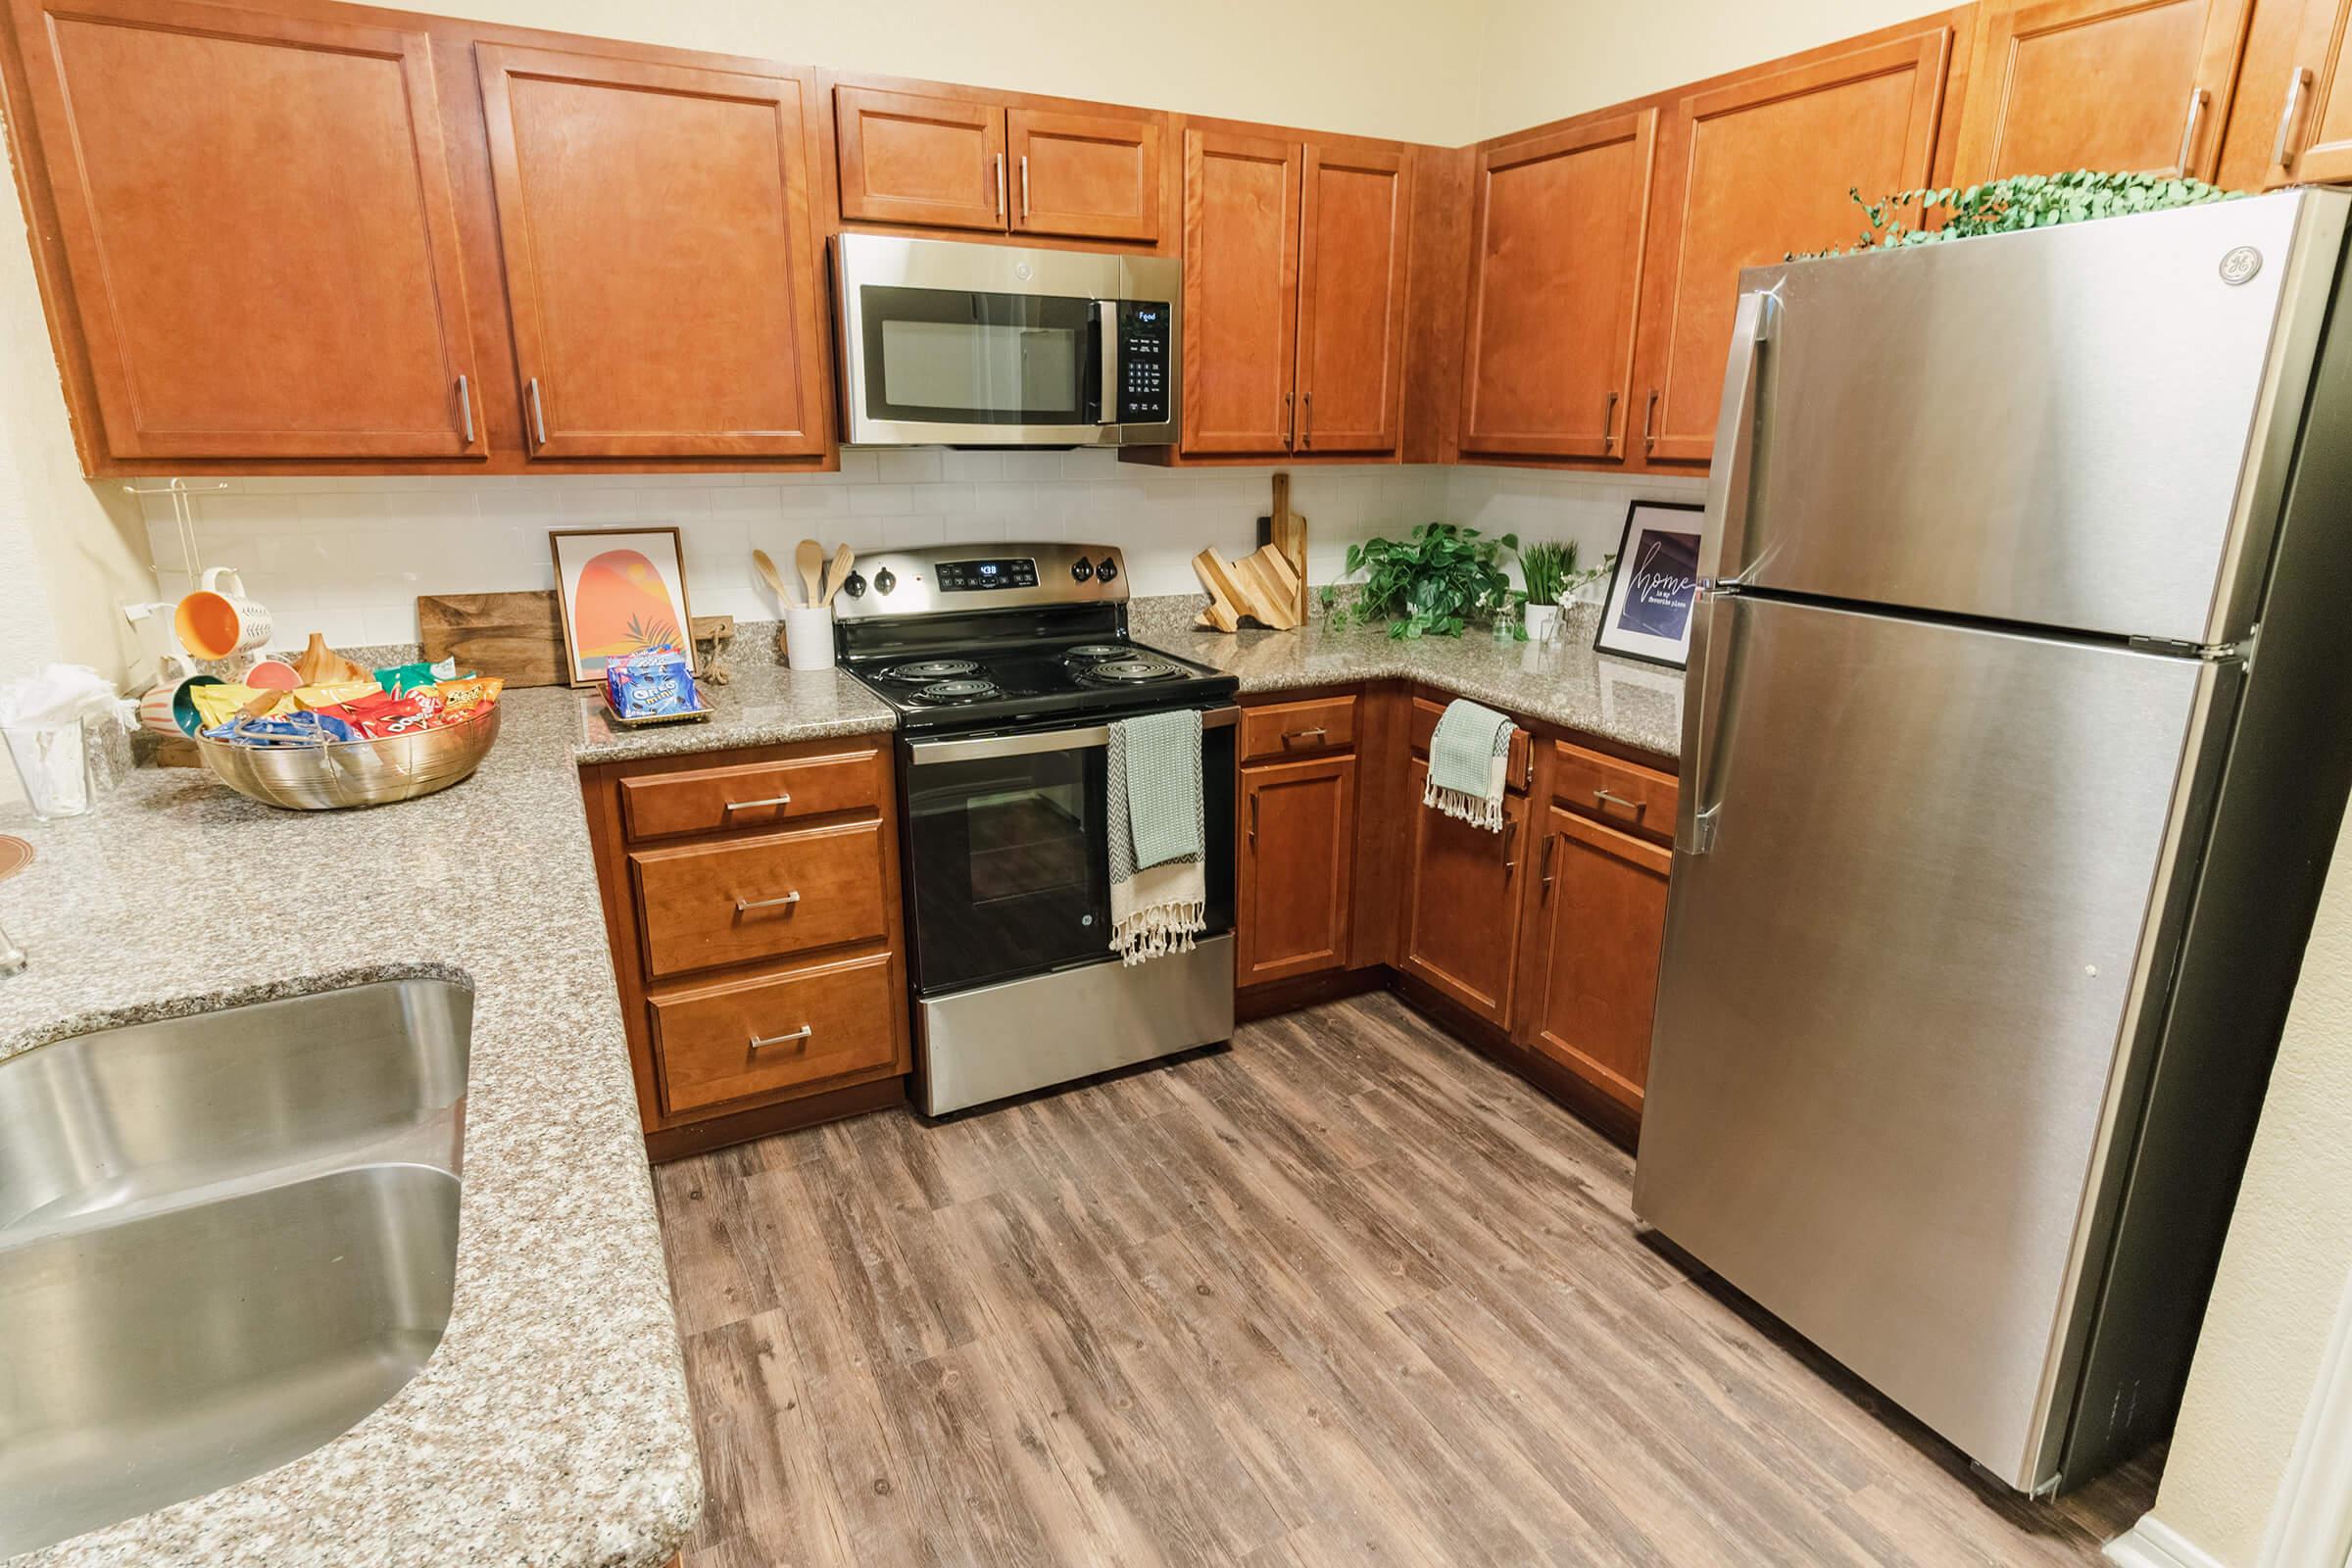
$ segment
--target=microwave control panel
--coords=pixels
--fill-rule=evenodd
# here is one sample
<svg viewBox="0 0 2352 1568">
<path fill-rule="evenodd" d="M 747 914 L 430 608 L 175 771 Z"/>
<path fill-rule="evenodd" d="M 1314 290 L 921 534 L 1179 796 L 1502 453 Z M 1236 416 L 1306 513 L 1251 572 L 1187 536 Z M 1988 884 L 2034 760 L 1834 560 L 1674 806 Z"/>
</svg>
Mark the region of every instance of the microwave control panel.
<svg viewBox="0 0 2352 1568">
<path fill-rule="evenodd" d="M 1118 305 L 1119 379 L 1116 402 L 1116 423 L 1162 424 L 1171 417 L 1169 380 L 1171 309 L 1165 302 L 1121 301 Z"/>
</svg>

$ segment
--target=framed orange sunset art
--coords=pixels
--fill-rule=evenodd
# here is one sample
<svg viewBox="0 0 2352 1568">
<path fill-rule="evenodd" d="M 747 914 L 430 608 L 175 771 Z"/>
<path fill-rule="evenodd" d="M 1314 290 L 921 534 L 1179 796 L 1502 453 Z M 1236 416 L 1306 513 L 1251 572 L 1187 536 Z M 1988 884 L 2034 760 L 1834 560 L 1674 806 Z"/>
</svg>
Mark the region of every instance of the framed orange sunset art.
<svg viewBox="0 0 2352 1568">
<path fill-rule="evenodd" d="M 665 646 L 693 658 L 679 530 L 675 526 L 550 531 L 571 685 L 588 685 L 602 680 L 608 661 Z"/>
</svg>

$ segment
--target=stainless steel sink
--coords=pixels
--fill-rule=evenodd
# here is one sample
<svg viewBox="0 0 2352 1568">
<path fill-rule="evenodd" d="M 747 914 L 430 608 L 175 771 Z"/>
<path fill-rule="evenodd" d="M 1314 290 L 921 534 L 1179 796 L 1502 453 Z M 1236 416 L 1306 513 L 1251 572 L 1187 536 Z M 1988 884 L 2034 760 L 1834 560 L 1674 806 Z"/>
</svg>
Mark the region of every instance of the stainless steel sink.
<svg viewBox="0 0 2352 1568">
<path fill-rule="evenodd" d="M 311 1451 L 385 1402 L 425 1365 L 448 1322 L 454 1274 L 471 992 L 444 981 L 414 980 L 363 986 L 95 1033 L 0 1061 L 0 1557 L 40 1546 L 246 1479 Z"/>
</svg>

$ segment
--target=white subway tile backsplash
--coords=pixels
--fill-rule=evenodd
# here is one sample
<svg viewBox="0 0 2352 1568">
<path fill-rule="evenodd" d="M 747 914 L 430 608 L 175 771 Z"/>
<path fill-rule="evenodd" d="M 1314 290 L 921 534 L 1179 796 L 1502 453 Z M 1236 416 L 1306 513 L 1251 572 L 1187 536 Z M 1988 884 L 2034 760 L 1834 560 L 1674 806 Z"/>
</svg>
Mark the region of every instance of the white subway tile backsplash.
<svg viewBox="0 0 2352 1568">
<path fill-rule="evenodd" d="M 772 619 L 776 608 L 751 564 L 751 548 L 764 548 L 787 569 L 794 545 L 805 536 L 865 552 L 964 540 L 1080 539 L 1120 545 L 1137 594 L 1186 593 L 1196 587 L 1190 560 L 1204 547 L 1233 558 L 1255 547 L 1255 519 L 1269 509 L 1268 473 L 1261 469 L 1166 470 L 1119 464 L 1111 451 L 1045 452 L 867 451 L 843 452 L 841 474 L 242 478 L 195 500 L 197 542 L 203 564 L 239 566 L 248 589 L 275 612 L 283 639 L 297 644 L 314 628 L 340 642 L 376 643 L 412 641 L 417 594 L 549 589 L 554 583 L 547 532 L 559 526 L 678 525 L 696 611 Z M 1614 548 L 1631 499 L 1698 500 L 1704 481 L 1492 468 L 1365 466 L 1294 468 L 1292 505 L 1308 517 L 1311 580 L 1339 577 L 1348 544 L 1444 517 L 1495 533 L 1576 539 L 1589 563 Z M 186 592 L 181 548 L 168 497 L 141 501 L 165 596 Z"/>
</svg>

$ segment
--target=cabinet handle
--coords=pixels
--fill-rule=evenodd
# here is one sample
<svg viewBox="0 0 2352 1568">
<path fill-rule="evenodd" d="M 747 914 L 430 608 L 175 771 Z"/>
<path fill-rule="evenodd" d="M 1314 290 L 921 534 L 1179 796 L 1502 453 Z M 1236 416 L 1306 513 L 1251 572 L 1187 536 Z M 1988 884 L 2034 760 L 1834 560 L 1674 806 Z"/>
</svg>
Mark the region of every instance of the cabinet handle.
<svg viewBox="0 0 2352 1568">
<path fill-rule="evenodd" d="M 1295 438 L 1296 422 L 1294 411 L 1294 394 L 1287 391 L 1284 395 L 1284 408 L 1283 422 L 1285 426 L 1285 445 L 1290 444 Z"/>
<path fill-rule="evenodd" d="M 1328 736 L 1326 728 L 1318 725 L 1295 731 L 1284 731 L 1281 738 L 1286 745 L 1295 741 L 1301 741 L 1311 737 L 1320 740 Z"/>
<path fill-rule="evenodd" d="M 1619 392 L 1612 389 L 1605 393 L 1603 441 L 1604 455 L 1613 449 L 1616 439 L 1615 432 L 1616 413 L 1620 397 Z"/>
<path fill-rule="evenodd" d="M 763 1048 L 784 1044 L 809 1041 L 812 1037 L 813 1031 L 811 1025 L 805 1024 L 797 1030 L 769 1037 L 760 1037 L 756 1034 L 751 1035 L 749 1039 L 750 1050 L 756 1052 Z"/>
<path fill-rule="evenodd" d="M 770 807 L 781 807 L 789 805 L 792 798 L 787 792 L 771 798 L 749 801 L 729 801 L 724 804 L 722 815 L 740 809 L 748 809 Z"/>
<path fill-rule="evenodd" d="M 996 207 L 998 221 L 1005 220 L 1005 199 L 1004 155 L 1001 152 L 993 155 L 993 166 Z"/>
<path fill-rule="evenodd" d="M 1259 802 L 1260 797 L 1253 792 L 1249 799 L 1249 815 L 1248 838 L 1250 844 L 1254 847 L 1258 835 Z"/>
<path fill-rule="evenodd" d="M 1024 154 L 1019 158 L 1019 168 L 1021 206 L 1021 215 L 1025 220 L 1031 216 L 1031 197 L 1029 160 L 1028 155 Z"/>
<path fill-rule="evenodd" d="M 2312 81 L 2313 73 L 2307 68 L 2298 68 L 2293 72 L 2278 124 L 2272 162 L 2282 169 L 2288 167 L 2291 154 L 2290 137 L 2297 116 L 2302 95 Z"/>
<path fill-rule="evenodd" d="M 1540 899 L 1547 899 L 1554 880 L 1554 860 L 1558 843 L 1558 834 L 1545 834 L 1541 864 L 1541 878 Z"/>
<path fill-rule="evenodd" d="M 1647 803 L 1634 801 L 1614 794 L 1602 788 L 1594 788 L 1592 793 L 1597 806 L 1605 807 L 1614 806 L 1628 810 L 1639 820 L 1645 812 Z"/>
<path fill-rule="evenodd" d="M 1303 394 L 1302 421 L 1303 425 L 1301 442 L 1303 446 L 1312 447 L 1312 394 L 1311 390 Z"/>
<path fill-rule="evenodd" d="M 785 906 L 797 905 L 803 896 L 796 890 L 778 897 L 753 901 L 748 901 L 739 897 L 734 902 L 736 913 L 740 915 L 754 909 L 775 906 Z"/>
<path fill-rule="evenodd" d="M 1654 415 L 1660 396 L 1659 388 L 1650 388 L 1647 395 L 1642 433 L 1645 454 L 1654 451 L 1655 438 L 1654 431 Z"/>
<path fill-rule="evenodd" d="M 1502 831 L 1502 847 L 1506 878 L 1516 872 L 1514 850 L 1519 823 L 1515 817 L 1506 817 Z"/>
<path fill-rule="evenodd" d="M 467 375 L 461 373 L 456 379 L 456 389 L 462 416 L 462 431 L 464 444 L 469 448 L 475 442 L 475 428 Z"/>
<path fill-rule="evenodd" d="M 2189 177 L 2191 169 L 2191 157 L 2195 147 L 2196 136 L 2209 94 L 2205 88 L 2199 87 L 2191 89 L 2188 116 L 2180 150 L 2179 165 L 2181 177 Z"/>
<path fill-rule="evenodd" d="M 526 393 L 530 406 L 538 445 L 544 446 L 548 439 L 544 417 L 543 400 L 538 379 L 535 375 L 526 382 Z"/>
</svg>

